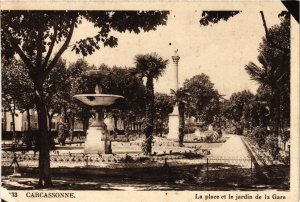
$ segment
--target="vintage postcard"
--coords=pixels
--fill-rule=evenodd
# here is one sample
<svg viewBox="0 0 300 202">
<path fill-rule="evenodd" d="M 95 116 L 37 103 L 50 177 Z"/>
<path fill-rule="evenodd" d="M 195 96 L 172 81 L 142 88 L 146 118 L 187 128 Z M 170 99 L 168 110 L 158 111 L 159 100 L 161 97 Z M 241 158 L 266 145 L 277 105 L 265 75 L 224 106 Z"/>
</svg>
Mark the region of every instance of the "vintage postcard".
<svg viewBox="0 0 300 202">
<path fill-rule="evenodd" d="M 54 1 L 50 2 L 2 1 L 1 6 L 1 195 L 2 201 L 136 201 L 140 202 L 155 201 L 209 201 L 240 201 L 299 202 L 299 2 L 261 1 L 116 1 L 112 2 L 96 1 Z"/>
</svg>

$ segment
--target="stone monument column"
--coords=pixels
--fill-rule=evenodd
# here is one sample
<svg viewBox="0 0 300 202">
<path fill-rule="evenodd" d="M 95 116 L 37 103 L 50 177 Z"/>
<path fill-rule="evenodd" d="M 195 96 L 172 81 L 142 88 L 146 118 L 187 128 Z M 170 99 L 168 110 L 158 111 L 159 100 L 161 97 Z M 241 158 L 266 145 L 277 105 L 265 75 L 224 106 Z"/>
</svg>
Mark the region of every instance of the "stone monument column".
<svg viewBox="0 0 300 202">
<path fill-rule="evenodd" d="M 174 106 L 173 111 L 169 116 L 169 124 L 168 122 L 169 132 L 167 138 L 170 139 L 178 139 L 179 131 L 179 115 L 177 102 Z M 174 51 L 174 55 L 172 57 L 173 64 L 174 78 L 172 78 L 172 85 L 171 89 L 172 89 L 175 91 L 179 90 L 178 89 L 178 65 L 180 57 L 179 57 L 178 53 L 178 49 Z"/>
</svg>

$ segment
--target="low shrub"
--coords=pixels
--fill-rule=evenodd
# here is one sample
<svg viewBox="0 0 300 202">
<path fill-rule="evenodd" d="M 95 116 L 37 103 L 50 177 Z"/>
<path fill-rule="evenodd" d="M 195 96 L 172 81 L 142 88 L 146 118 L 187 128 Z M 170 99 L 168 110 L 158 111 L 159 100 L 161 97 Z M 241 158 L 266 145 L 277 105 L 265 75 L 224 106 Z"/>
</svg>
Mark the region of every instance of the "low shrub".
<svg viewBox="0 0 300 202">
<path fill-rule="evenodd" d="M 250 137 L 255 140 L 255 141 L 258 145 L 260 148 L 264 146 L 266 142 L 266 138 L 269 136 L 270 132 L 265 128 L 258 127 L 254 128 L 250 134 Z"/>
<path fill-rule="evenodd" d="M 126 155 L 125 157 L 120 160 L 120 162 L 131 163 L 135 162 L 134 158 L 132 156 Z"/>
<path fill-rule="evenodd" d="M 189 137 L 186 138 L 185 141 L 192 142 L 196 142 L 213 143 L 222 143 L 226 141 L 226 139 L 222 138 L 222 134 L 220 130 L 219 133 L 215 131 L 209 130 L 211 131 L 208 131 L 202 132 L 200 137 L 193 134 Z"/>
<path fill-rule="evenodd" d="M 216 131 L 205 131 L 204 134 L 206 139 L 203 141 L 208 142 L 214 142 L 218 139 L 220 138 L 219 132 L 218 134 Z"/>
<path fill-rule="evenodd" d="M 184 134 L 187 134 L 194 133 L 196 129 L 194 126 L 185 126 L 184 130 Z"/>
<path fill-rule="evenodd" d="M 185 153 L 183 154 L 184 158 L 191 159 L 196 159 L 204 157 L 202 156 L 204 155 L 194 153 L 190 152 L 192 153 Z"/>
<path fill-rule="evenodd" d="M 272 135 L 268 135 L 270 136 L 267 136 L 265 144 L 266 149 L 269 151 L 273 158 L 274 159 L 278 159 L 278 156 L 280 149 L 278 146 L 278 138 Z"/>
<path fill-rule="evenodd" d="M 237 127 L 236 125 L 235 132 L 234 133 L 238 135 L 243 135 L 243 127 L 239 125 Z"/>
<path fill-rule="evenodd" d="M 288 153 L 289 152 L 284 151 L 280 150 L 282 151 L 279 151 L 278 158 L 278 160 L 282 162 L 287 165 L 290 163 L 290 157 Z"/>
<path fill-rule="evenodd" d="M 226 134 L 234 134 L 235 132 L 235 127 L 231 126 L 233 127 L 226 127 L 224 131 L 225 131 Z"/>
</svg>

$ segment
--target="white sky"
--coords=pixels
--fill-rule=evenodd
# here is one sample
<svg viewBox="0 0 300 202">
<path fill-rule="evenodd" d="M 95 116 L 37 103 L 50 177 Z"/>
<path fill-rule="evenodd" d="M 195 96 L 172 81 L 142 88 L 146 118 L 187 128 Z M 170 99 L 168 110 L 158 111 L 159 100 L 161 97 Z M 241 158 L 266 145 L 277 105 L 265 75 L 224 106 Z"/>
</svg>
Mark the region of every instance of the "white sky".
<svg viewBox="0 0 300 202">
<path fill-rule="evenodd" d="M 102 63 L 112 66 L 121 66 L 134 67 L 134 56 L 138 54 L 144 54 L 152 52 L 156 52 L 165 59 L 169 59 L 169 64 L 163 76 L 159 78 L 155 85 L 155 91 L 158 92 L 170 93 L 170 81 L 172 77 L 171 71 L 173 66 L 171 57 L 174 53 L 174 50 L 179 49 L 178 53 L 181 58 L 179 62 L 179 82 L 181 86 L 185 79 L 190 78 L 195 75 L 203 73 L 207 74 L 215 85 L 216 89 L 227 98 L 234 92 L 248 89 L 254 93 L 257 88 L 257 84 L 249 79 L 249 77 L 244 69 L 245 65 L 252 61 L 258 64 L 257 60 L 258 50 L 258 46 L 264 33 L 264 30 L 259 12 L 249 12 L 245 11 L 226 21 L 221 21 L 217 24 L 204 27 L 199 25 L 199 21 L 202 11 L 199 10 L 191 12 L 176 10 L 170 13 L 166 26 L 159 26 L 157 30 L 146 33 L 135 34 L 131 33 L 113 33 L 119 40 L 118 46 L 115 48 L 106 47 L 97 51 L 92 55 L 84 58 L 89 64 L 93 64 L 97 66 Z M 83 37 L 95 35 L 97 32 L 90 23 L 84 23 L 75 31 L 71 44 Z M 280 22 L 277 16 L 283 7 L 279 6 L 271 11 L 264 11 L 265 16 L 268 28 Z M 82 56 L 76 54 L 69 49 L 62 56 L 69 62 L 74 62 Z"/>
</svg>

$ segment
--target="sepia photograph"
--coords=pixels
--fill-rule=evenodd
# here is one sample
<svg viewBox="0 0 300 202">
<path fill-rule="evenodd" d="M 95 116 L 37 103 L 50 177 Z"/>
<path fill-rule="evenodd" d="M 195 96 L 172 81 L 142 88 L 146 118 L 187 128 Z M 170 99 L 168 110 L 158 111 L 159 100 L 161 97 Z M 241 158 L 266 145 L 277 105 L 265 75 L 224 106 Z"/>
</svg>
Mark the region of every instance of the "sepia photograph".
<svg viewBox="0 0 300 202">
<path fill-rule="evenodd" d="M 219 2 L 215 5 L 204 3 L 151 4 L 143 3 L 138 4 L 128 3 L 129 7 L 93 2 L 92 6 L 81 4 L 48 7 L 46 3 L 30 8 L 29 4 L 4 5 L 1 11 L 1 195 L 5 192 L 10 199 L 2 197 L 2 201 L 57 200 L 84 200 L 83 194 L 77 191 L 88 191 L 98 197 L 122 193 L 142 191 L 144 197 L 159 193 L 157 201 L 170 201 L 167 193 L 188 194 L 188 198 L 181 198 L 177 201 L 256 201 L 296 201 L 300 199 L 291 198 L 293 181 L 298 181 L 299 160 L 299 107 L 297 103 L 299 92 L 299 46 L 299 36 L 293 35 L 299 31 L 299 16 L 292 14 L 283 2 L 264 3 Z M 111 198 L 103 201 L 133 201 L 134 193 L 123 200 Z M 97 201 L 91 194 L 88 198 L 92 201 Z M 136 201 L 150 201 L 142 198 Z"/>
</svg>

